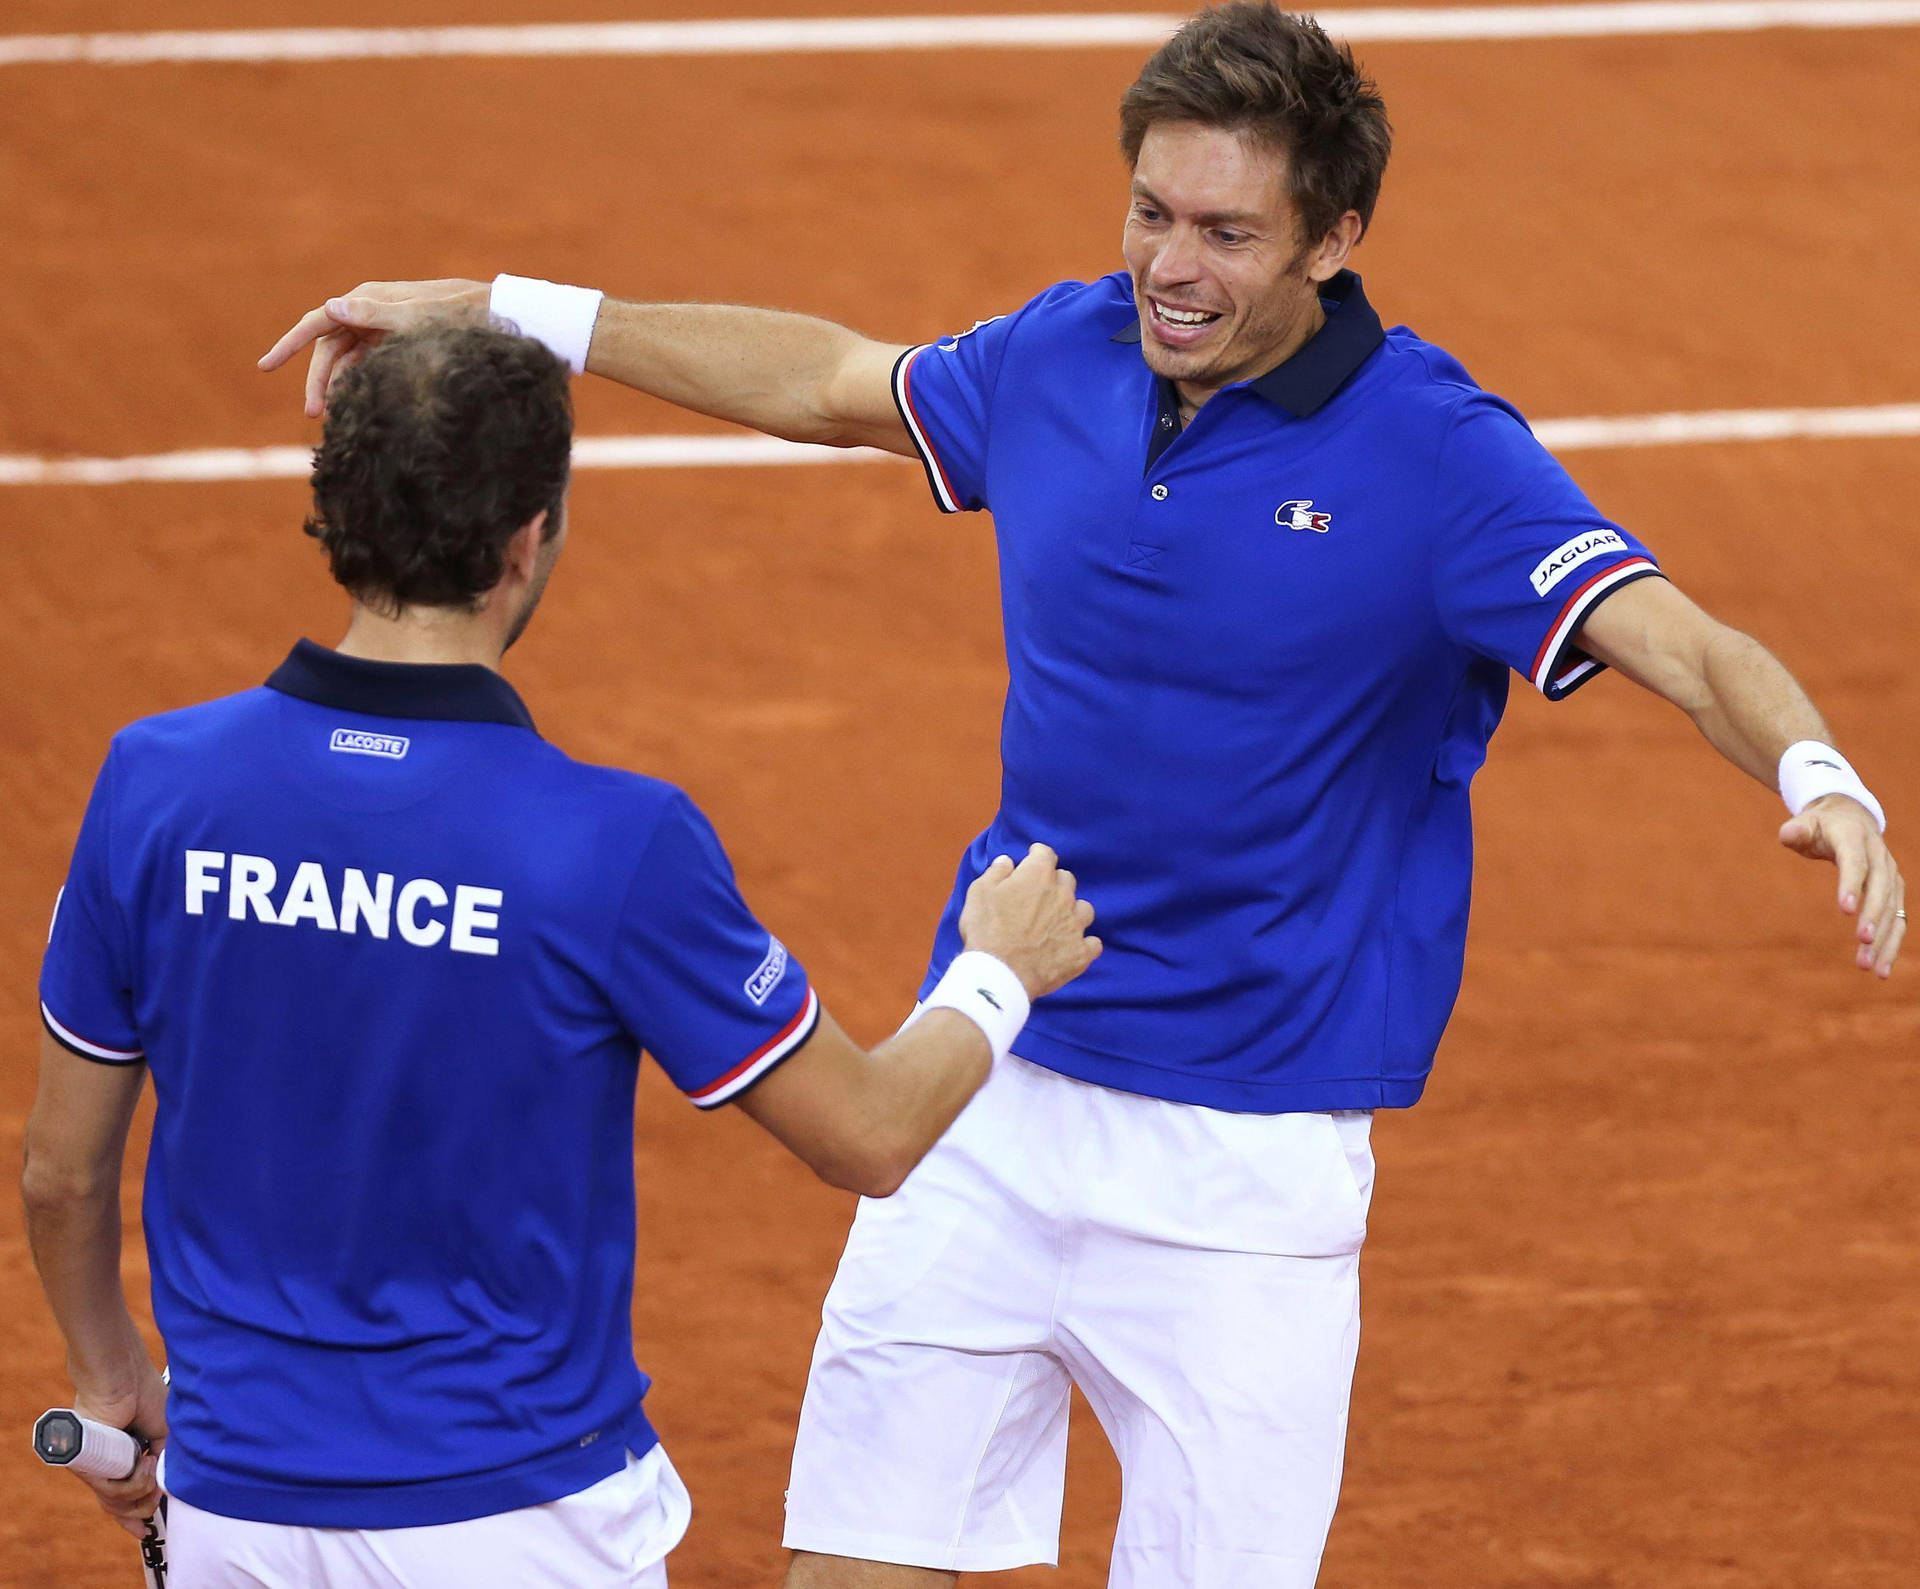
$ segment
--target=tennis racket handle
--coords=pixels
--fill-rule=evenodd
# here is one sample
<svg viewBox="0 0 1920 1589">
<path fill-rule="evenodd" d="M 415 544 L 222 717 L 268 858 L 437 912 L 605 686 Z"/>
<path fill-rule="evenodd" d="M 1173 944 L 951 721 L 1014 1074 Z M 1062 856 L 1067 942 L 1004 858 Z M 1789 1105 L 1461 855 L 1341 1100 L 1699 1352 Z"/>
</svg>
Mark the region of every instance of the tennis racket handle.
<svg viewBox="0 0 1920 1589">
<path fill-rule="evenodd" d="M 33 1442 L 35 1452 L 46 1465 L 64 1467 L 86 1476 L 117 1481 L 132 1475 L 145 1448 L 142 1442 L 130 1433 L 83 1416 L 67 1408 L 53 1408 L 42 1414 L 34 1425 Z"/>
</svg>

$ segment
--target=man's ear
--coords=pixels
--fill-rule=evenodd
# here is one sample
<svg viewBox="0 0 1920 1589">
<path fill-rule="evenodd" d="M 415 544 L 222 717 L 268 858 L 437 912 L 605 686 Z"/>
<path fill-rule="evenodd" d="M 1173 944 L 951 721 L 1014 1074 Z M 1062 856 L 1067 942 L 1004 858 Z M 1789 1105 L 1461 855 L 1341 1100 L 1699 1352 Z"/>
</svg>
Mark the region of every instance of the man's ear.
<svg viewBox="0 0 1920 1589">
<path fill-rule="evenodd" d="M 1310 279 L 1320 283 L 1331 280 L 1346 264 L 1364 229 L 1357 211 L 1345 212 L 1308 255 L 1306 273 Z"/>
<path fill-rule="evenodd" d="M 544 543 L 544 534 L 548 516 L 547 510 L 542 510 L 517 531 L 506 544 L 503 563 L 503 577 L 509 574 L 517 576 L 522 582 L 531 582 L 535 576 L 540 549 Z"/>
</svg>

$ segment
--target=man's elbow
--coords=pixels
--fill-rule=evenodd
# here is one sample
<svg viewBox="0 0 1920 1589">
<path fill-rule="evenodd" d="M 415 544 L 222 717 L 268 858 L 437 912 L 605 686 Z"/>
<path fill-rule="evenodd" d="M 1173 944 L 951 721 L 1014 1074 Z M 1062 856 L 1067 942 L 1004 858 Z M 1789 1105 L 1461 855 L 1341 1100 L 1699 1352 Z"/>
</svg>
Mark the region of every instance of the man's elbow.
<svg viewBox="0 0 1920 1589">
<path fill-rule="evenodd" d="M 777 433 L 782 440 L 807 445 L 837 447 L 847 447 L 856 444 L 843 434 L 843 427 L 809 403 L 788 417 Z"/>
<path fill-rule="evenodd" d="M 864 1133 L 858 1141 L 849 1143 L 829 1159 L 812 1165 L 816 1174 L 829 1184 L 865 1197 L 879 1199 L 889 1197 L 900 1188 L 926 1151 L 924 1146 L 875 1132 Z"/>
<path fill-rule="evenodd" d="M 805 444 L 845 449 L 873 445 L 874 439 L 867 429 L 836 411 L 825 401 L 816 398 L 808 401 L 786 427 L 784 439 Z"/>
<path fill-rule="evenodd" d="M 22 1171 L 20 1184 L 22 1203 L 29 1215 L 49 1214 L 119 1198 L 117 1167 L 64 1160 L 44 1150 L 34 1151 L 29 1145 Z"/>
<path fill-rule="evenodd" d="M 876 1162 L 869 1166 L 863 1184 L 856 1188 L 861 1196 L 876 1199 L 888 1198 L 900 1189 L 918 1161 L 918 1156 L 897 1155 Z"/>
</svg>

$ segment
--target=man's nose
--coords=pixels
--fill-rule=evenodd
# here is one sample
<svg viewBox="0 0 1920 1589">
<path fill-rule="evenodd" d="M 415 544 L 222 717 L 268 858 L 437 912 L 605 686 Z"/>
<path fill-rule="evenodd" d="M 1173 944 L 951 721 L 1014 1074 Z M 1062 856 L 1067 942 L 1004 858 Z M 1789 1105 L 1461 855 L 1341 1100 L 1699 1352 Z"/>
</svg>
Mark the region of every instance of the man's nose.
<svg viewBox="0 0 1920 1589">
<path fill-rule="evenodd" d="M 1199 274 L 1200 251 L 1198 234 L 1190 228 L 1174 227 L 1151 262 L 1148 274 L 1150 283 L 1160 286 L 1172 286 L 1192 282 Z"/>
</svg>

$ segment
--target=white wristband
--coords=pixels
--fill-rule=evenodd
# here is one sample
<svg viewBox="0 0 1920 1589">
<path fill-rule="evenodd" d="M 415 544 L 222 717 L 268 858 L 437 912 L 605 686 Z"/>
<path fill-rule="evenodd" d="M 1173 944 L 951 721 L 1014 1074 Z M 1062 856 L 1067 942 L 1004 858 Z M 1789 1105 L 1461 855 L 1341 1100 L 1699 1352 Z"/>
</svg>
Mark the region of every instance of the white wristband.
<svg viewBox="0 0 1920 1589">
<path fill-rule="evenodd" d="M 1882 834 L 1887 824 L 1883 808 L 1841 753 L 1829 746 L 1811 740 L 1796 742 L 1784 752 L 1779 763 L 1778 788 L 1790 814 L 1798 816 L 1810 802 L 1829 794 L 1844 794 L 1864 806 L 1873 816 Z"/>
<path fill-rule="evenodd" d="M 957 956 L 922 1005 L 922 1011 L 938 1008 L 950 1008 L 972 1020 L 988 1038 L 996 1064 L 1006 1057 L 1025 1022 L 1032 1006 L 1020 978 L 1000 959 L 983 951 L 967 950 Z"/>
<path fill-rule="evenodd" d="M 512 325 L 519 333 L 539 341 L 569 365 L 575 375 L 583 373 L 595 323 L 604 294 L 596 290 L 503 274 L 494 278 L 489 297 L 489 314 Z"/>
</svg>

